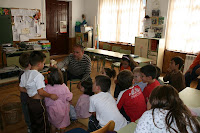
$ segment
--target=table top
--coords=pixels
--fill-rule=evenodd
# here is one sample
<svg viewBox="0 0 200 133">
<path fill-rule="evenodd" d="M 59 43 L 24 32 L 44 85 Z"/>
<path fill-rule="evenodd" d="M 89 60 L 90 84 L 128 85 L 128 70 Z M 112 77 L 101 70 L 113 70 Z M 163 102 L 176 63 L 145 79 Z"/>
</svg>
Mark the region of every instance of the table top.
<svg viewBox="0 0 200 133">
<path fill-rule="evenodd" d="M 200 107 L 200 90 L 199 90 L 192 88 L 188 87 L 186 88 L 180 92 L 179 93 L 180 98 L 183 100 L 184 104 L 188 106 L 189 107 Z"/>
<path fill-rule="evenodd" d="M 101 49 L 87 48 L 86 47 L 84 51 L 97 54 L 102 55 L 113 57 L 121 59 L 124 54 L 122 53 L 110 51 Z M 150 59 L 142 57 L 136 57 L 138 58 L 133 58 L 134 60 L 135 61 L 139 63 L 144 62 L 142 63 L 147 63 L 152 61 L 152 59 Z"/>
</svg>

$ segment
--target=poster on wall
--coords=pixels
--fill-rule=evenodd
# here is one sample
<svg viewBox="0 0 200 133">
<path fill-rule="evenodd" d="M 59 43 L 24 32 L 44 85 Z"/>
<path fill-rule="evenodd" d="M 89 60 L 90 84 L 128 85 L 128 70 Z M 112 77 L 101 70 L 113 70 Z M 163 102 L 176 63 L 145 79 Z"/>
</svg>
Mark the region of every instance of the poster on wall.
<svg viewBox="0 0 200 133">
<path fill-rule="evenodd" d="M 60 33 L 67 33 L 67 22 L 65 21 L 60 21 Z"/>
</svg>

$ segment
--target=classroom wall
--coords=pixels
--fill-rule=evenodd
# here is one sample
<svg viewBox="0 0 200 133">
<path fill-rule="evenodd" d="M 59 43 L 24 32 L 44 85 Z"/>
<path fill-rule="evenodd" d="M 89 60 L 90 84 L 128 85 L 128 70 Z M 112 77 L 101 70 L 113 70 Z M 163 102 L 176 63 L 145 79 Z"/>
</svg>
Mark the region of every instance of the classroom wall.
<svg viewBox="0 0 200 133">
<path fill-rule="evenodd" d="M 20 8 L 35 9 L 39 9 L 41 12 L 41 22 L 45 22 L 46 24 L 46 16 L 42 14 L 46 13 L 45 12 L 45 0 L 0 0 L 0 7 L 11 8 Z M 42 30 L 41 28 L 41 38 L 46 38 L 46 26 L 45 25 L 41 26 Z"/>
</svg>

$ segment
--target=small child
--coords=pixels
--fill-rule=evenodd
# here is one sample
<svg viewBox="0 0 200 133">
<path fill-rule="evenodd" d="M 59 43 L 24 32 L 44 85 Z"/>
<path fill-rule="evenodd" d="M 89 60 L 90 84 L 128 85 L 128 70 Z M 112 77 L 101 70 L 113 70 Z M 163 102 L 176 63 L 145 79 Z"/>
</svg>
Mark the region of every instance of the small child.
<svg viewBox="0 0 200 133">
<path fill-rule="evenodd" d="M 93 92 L 96 94 L 90 97 L 90 103 L 89 112 L 93 113 L 92 114 L 89 119 L 88 127 L 88 131 L 91 132 L 92 132 L 104 126 L 111 120 L 112 120 L 115 122 L 115 126 L 114 130 L 116 131 L 123 127 L 127 125 L 127 121 L 126 120 L 120 113 L 117 107 L 115 99 L 114 99 L 110 93 L 108 93 L 111 83 L 111 79 L 107 76 L 103 75 L 99 75 L 95 77 L 95 81 L 93 84 Z"/>
<path fill-rule="evenodd" d="M 137 124 L 137 126 L 134 132 L 135 133 L 199 133 L 200 129 L 200 125 L 196 118 L 193 116 L 180 98 L 178 93 L 176 89 L 170 85 L 160 85 L 162 86 L 157 86 L 152 92 L 149 99 L 148 104 L 148 108 L 149 110 L 143 113 Z"/>
<path fill-rule="evenodd" d="M 177 57 L 172 58 L 170 62 L 167 74 L 165 75 L 163 79 L 165 82 L 168 81 L 169 81 L 170 86 L 171 85 L 179 92 L 185 88 L 185 78 L 181 71 L 180 70 L 183 65 L 183 59 L 181 57 L 177 56 Z"/>
<path fill-rule="evenodd" d="M 126 70 L 130 70 L 131 71 L 136 67 L 139 65 L 134 61 L 130 55 L 123 55 L 121 61 L 120 67 L 120 71 Z M 120 88 L 117 80 L 115 81 L 116 85 L 114 93 L 114 98 L 116 98 L 117 99 L 119 94 L 122 90 L 122 88 Z"/>
<path fill-rule="evenodd" d="M 147 66 L 143 66 L 140 70 L 142 74 L 142 81 L 145 83 L 147 83 L 147 85 L 144 89 L 143 94 L 145 98 L 147 104 L 147 102 L 151 93 L 154 88 L 160 85 L 160 82 L 159 84 L 158 80 L 155 79 L 157 74 L 157 70 L 156 70 L 155 66 L 151 65 L 145 65 Z"/>
<path fill-rule="evenodd" d="M 104 75 L 110 76 L 109 77 L 114 79 L 116 75 L 116 71 L 113 69 L 107 68 L 103 68 L 102 72 L 100 72 Z"/>
<path fill-rule="evenodd" d="M 118 101 L 119 101 L 117 105 L 118 108 L 122 114 L 126 119 L 128 121 L 134 122 L 142 116 L 142 115 L 146 110 L 146 103 L 142 92 L 140 87 L 138 86 L 132 86 L 133 78 L 133 74 L 131 71 L 127 70 L 124 70 L 119 73 L 118 78 L 119 85 L 127 89 L 125 90 L 120 92 L 119 96 L 118 97 Z"/>
<path fill-rule="evenodd" d="M 24 118 L 28 129 L 28 133 L 31 133 L 31 124 L 29 114 L 28 108 L 28 104 L 27 102 L 29 97 L 27 93 L 25 92 L 20 92 L 20 97 L 22 106 L 22 110 L 24 114 Z M 30 54 L 29 52 L 25 52 L 21 54 L 19 58 L 19 61 L 20 65 L 24 68 L 24 70 L 23 72 L 22 70 L 19 76 L 19 81 L 21 80 L 21 76 L 24 72 L 24 71 L 28 70 L 30 70 L 31 66 L 29 63 L 29 58 Z"/>
<path fill-rule="evenodd" d="M 90 81 L 83 81 L 82 83 L 81 81 L 81 85 L 80 90 L 85 94 L 82 94 L 79 98 L 75 108 L 76 112 L 77 118 L 89 118 L 91 115 L 91 113 L 89 113 L 89 104 L 90 100 L 89 102 L 90 96 L 91 96 L 95 93 L 92 92 L 92 82 Z"/>
<path fill-rule="evenodd" d="M 64 84 L 62 72 L 59 69 L 55 68 L 49 68 L 47 77 L 48 81 L 48 85 L 46 86 L 45 90 L 47 93 L 51 93 L 56 94 L 59 98 L 55 101 L 49 98 L 45 98 L 45 102 L 48 114 L 48 118 L 50 122 L 52 125 L 52 133 L 55 133 L 56 128 L 60 129 L 61 133 L 64 133 L 64 129 L 70 124 L 69 109 L 70 111 L 69 105 L 70 107 L 69 101 L 72 100 L 73 94 L 70 92 L 68 87 Z"/>
<path fill-rule="evenodd" d="M 58 99 L 57 95 L 53 94 L 50 94 L 43 90 L 44 87 L 45 89 L 44 77 L 39 71 L 43 69 L 44 67 L 45 58 L 46 58 L 45 54 L 39 51 L 33 51 L 30 55 L 29 60 L 30 66 L 31 64 L 31 69 L 24 72 L 21 77 L 20 83 L 19 87 L 20 86 L 19 90 L 22 92 L 27 92 L 28 96 L 31 97 L 28 101 L 28 107 L 31 123 L 31 129 L 33 133 L 44 132 L 49 133 L 50 131 L 50 127 L 46 111 L 43 97 L 48 97 L 54 100 Z"/>
<path fill-rule="evenodd" d="M 143 92 L 144 89 L 147 85 L 148 84 L 143 82 L 141 77 L 143 76 L 141 76 L 140 67 L 136 67 L 133 71 L 133 75 L 134 79 L 133 77 L 134 81 L 134 85 L 133 83 L 134 86 L 138 85 L 140 87 L 142 92 Z"/>
</svg>

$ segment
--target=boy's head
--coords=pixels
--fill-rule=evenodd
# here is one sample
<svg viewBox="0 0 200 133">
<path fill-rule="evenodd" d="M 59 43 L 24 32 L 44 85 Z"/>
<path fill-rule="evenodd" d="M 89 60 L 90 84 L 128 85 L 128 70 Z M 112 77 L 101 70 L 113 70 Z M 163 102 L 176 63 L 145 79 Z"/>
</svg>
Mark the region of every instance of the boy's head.
<svg viewBox="0 0 200 133">
<path fill-rule="evenodd" d="M 61 73 L 60 69 L 52 67 L 48 69 L 48 76 L 47 74 L 48 84 L 49 84 L 53 86 L 56 84 L 58 84 L 62 85 L 64 81 L 63 78 L 62 71 Z"/>
<path fill-rule="evenodd" d="M 140 67 L 136 67 L 133 71 L 133 78 L 135 83 L 138 83 L 142 81 L 141 72 L 140 71 Z"/>
<path fill-rule="evenodd" d="M 147 66 L 143 66 L 140 70 L 142 74 L 142 81 L 145 82 L 149 82 L 147 83 L 152 82 L 152 80 L 156 78 L 157 71 L 155 67 L 156 66 L 150 65 L 145 65 Z"/>
<path fill-rule="evenodd" d="M 31 66 L 38 67 L 38 71 L 39 70 L 43 69 L 46 57 L 46 55 L 40 51 L 33 51 L 30 55 L 29 61 Z"/>
<path fill-rule="evenodd" d="M 104 92 L 108 92 L 110 88 L 111 84 L 111 80 L 108 76 L 104 75 L 99 75 L 95 77 L 95 81 L 93 85 L 93 92 L 95 93 Z"/>
<path fill-rule="evenodd" d="M 118 82 L 121 90 L 123 90 L 127 89 L 132 86 L 133 78 L 133 73 L 129 70 L 124 70 L 120 72 L 117 77 Z"/>
<path fill-rule="evenodd" d="M 29 61 L 30 53 L 29 52 L 25 52 L 21 54 L 19 58 L 19 62 L 22 67 L 24 68 L 28 68 L 30 65 Z"/>
<path fill-rule="evenodd" d="M 173 57 L 170 62 L 169 66 L 171 70 L 179 70 L 183 65 L 183 59 L 179 56 L 175 56 L 177 57 Z"/>
</svg>

